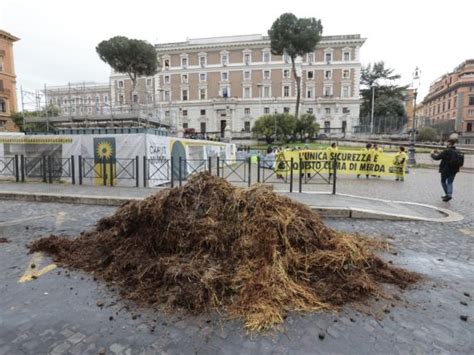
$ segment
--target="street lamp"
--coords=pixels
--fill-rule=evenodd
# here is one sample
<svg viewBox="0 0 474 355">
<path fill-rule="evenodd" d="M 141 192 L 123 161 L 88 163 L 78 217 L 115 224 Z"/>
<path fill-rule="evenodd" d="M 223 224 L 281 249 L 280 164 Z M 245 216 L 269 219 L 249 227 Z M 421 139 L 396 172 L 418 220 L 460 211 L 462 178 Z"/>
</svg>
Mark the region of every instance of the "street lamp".
<svg viewBox="0 0 474 355">
<path fill-rule="evenodd" d="M 374 98 L 375 88 L 375 82 L 373 82 L 371 87 L 372 91 L 372 95 L 371 112 L 370 130 L 371 135 L 373 134 L 374 122 L 374 102 L 375 96 Z"/>
<path fill-rule="evenodd" d="M 417 91 L 419 87 L 420 81 L 420 76 L 421 70 L 416 66 L 413 76 L 413 81 L 412 85 L 414 102 L 413 109 L 413 114 L 412 133 L 411 142 L 408 150 L 409 152 L 408 165 L 412 166 L 416 165 L 415 155 L 416 133 L 416 105 Z"/>
<path fill-rule="evenodd" d="M 276 105 L 277 101 L 277 97 L 275 97 L 273 98 L 274 108 L 274 129 L 275 143 L 277 139 L 277 110 Z"/>
</svg>

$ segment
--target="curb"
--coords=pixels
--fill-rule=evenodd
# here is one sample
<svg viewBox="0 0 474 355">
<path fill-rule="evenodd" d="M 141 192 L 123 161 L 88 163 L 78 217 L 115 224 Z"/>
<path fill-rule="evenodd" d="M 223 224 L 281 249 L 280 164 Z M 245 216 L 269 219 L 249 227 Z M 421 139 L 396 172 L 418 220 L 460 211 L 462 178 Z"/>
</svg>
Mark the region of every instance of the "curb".
<svg viewBox="0 0 474 355">
<path fill-rule="evenodd" d="M 329 207 L 309 205 L 310 208 L 318 213 L 321 217 L 332 218 L 372 219 L 377 220 L 404 221 L 420 221 L 443 222 L 449 222 L 462 220 L 463 216 L 455 212 L 446 209 L 438 208 L 433 206 L 410 202 L 394 201 L 398 203 L 423 206 L 429 208 L 435 209 L 447 217 L 439 218 L 427 218 L 390 213 L 358 208 L 348 207 Z M 139 201 L 144 199 L 144 197 L 117 197 L 103 196 L 81 195 L 69 195 L 49 193 L 2 192 L 0 192 L 0 200 L 8 200 L 38 202 L 47 202 L 77 204 L 93 205 L 112 206 L 117 207 L 128 201 L 133 200 Z M 347 196 L 362 198 L 358 196 L 346 195 Z"/>
</svg>

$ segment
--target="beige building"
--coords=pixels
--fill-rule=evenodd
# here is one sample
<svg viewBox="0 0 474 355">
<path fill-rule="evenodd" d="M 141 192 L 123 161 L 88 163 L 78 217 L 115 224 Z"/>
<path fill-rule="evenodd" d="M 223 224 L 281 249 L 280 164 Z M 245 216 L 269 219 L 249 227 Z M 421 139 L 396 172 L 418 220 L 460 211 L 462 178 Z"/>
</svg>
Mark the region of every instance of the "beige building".
<svg viewBox="0 0 474 355">
<path fill-rule="evenodd" d="M 460 143 L 474 144 L 474 59 L 464 61 L 451 72 L 442 76 L 430 85 L 430 89 L 428 95 L 423 99 L 424 109 L 423 116 L 427 117 L 432 125 L 442 125 L 451 121 L 453 129 L 461 135 Z"/>
<path fill-rule="evenodd" d="M 296 97 L 296 83 L 292 76 L 291 61 L 285 56 L 273 55 L 270 50 L 270 38 L 260 35 L 243 35 L 239 36 L 191 39 L 184 42 L 157 44 L 156 49 L 162 69 L 153 77 L 140 78 L 135 92 L 131 94 L 131 81 L 126 75 L 113 73 L 111 77 L 111 93 L 113 106 L 131 107 L 131 102 L 144 106 L 155 107 L 161 119 L 177 127 L 178 132 L 188 128 L 204 133 L 213 133 L 223 136 L 227 129 L 233 136 L 248 135 L 256 119 L 263 115 L 278 112 L 294 112 Z M 360 48 L 366 40 L 357 35 L 324 36 L 314 51 L 297 60 L 297 71 L 302 78 L 301 103 L 300 113 L 313 113 L 321 127 L 321 132 L 331 133 L 352 132 L 352 128 L 359 123 Z"/>
<path fill-rule="evenodd" d="M 11 114 L 17 111 L 16 90 L 16 78 L 14 66 L 13 43 L 20 39 L 5 31 L 0 30 L 0 131 L 17 131 L 18 129 L 10 117 Z"/>
</svg>

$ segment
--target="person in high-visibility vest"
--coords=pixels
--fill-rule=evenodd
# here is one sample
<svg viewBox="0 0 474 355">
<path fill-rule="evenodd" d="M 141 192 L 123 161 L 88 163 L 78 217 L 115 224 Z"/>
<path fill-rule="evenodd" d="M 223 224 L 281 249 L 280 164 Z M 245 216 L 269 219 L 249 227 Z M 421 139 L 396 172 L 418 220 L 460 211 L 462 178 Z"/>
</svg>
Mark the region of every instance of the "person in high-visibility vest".
<svg viewBox="0 0 474 355">
<path fill-rule="evenodd" d="M 396 168 L 396 181 L 404 181 L 404 175 L 406 167 L 407 155 L 405 152 L 405 147 L 401 146 L 399 148 L 399 152 L 396 153 L 393 162 Z"/>
<path fill-rule="evenodd" d="M 328 153 L 328 159 L 329 159 L 331 163 L 329 165 L 329 178 L 333 177 L 332 176 L 333 168 L 332 161 L 335 159 L 331 158 L 331 153 L 336 153 L 338 152 L 338 148 L 336 143 L 334 142 L 326 149 Z"/>
<path fill-rule="evenodd" d="M 362 147 L 361 152 L 365 153 L 369 152 L 369 154 L 372 146 L 370 143 L 367 143 L 365 148 L 363 148 Z M 361 172 L 366 172 L 366 176 L 367 180 L 369 178 L 369 174 L 364 170 L 365 171 L 359 170 L 359 173 L 357 174 L 357 178 L 359 178 L 361 174 Z"/>
<path fill-rule="evenodd" d="M 375 161 L 375 157 L 378 156 L 379 156 L 383 153 L 383 149 L 380 147 L 378 147 L 377 143 L 374 143 L 371 150 L 371 158 L 373 162 Z M 378 173 L 373 173 L 371 176 L 380 178 L 382 174 Z"/>
</svg>

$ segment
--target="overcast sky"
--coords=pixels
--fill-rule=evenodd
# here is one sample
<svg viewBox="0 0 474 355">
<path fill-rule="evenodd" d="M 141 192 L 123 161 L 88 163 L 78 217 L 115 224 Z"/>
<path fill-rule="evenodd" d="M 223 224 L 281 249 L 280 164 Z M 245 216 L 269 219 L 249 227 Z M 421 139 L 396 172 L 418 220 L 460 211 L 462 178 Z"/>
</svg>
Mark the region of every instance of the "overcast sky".
<svg viewBox="0 0 474 355">
<path fill-rule="evenodd" d="M 78 1 L 56 0 L 0 0 L 0 28 L 22 39 L 14 47 L 18 86 L 29 90 L 40 89 L 45 85 L 62 85 L 71 82 L 88 81 L 107 82 L 110 70 L 98 57 L 94 48 L 101 40 L 120 35 L 146 40 L 154 44 L 163 42 L 184 41 L 187 37 L 192 38 L 248 34 L 266 34 L 272 23 L 281 13 L 292 12 L 299 17 L 315 17 L 321 19 L 324 27 L 323 35 L 359 34 L 368 39 L 361 50 L 362 64 L 383 60 L 398 73 L 402 75 L 401 84 L 410 84 L 414 67 L 419 66 L 421 70 L 420 97 L 425 95 L 431 82 L 468 58 L 474 58 L 474 30 L 473 23 L 474 1 L 464 0 L 441 1 L 437 0 L 423 1 L 412 0 L 384 1 L 347 0 L 343 1 L 279 0 L 266 1 L 246 0 L 228 1 L 188 0 L 175 1 L 115 0 L 86 0 Z"/>
</svg>

